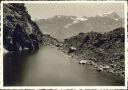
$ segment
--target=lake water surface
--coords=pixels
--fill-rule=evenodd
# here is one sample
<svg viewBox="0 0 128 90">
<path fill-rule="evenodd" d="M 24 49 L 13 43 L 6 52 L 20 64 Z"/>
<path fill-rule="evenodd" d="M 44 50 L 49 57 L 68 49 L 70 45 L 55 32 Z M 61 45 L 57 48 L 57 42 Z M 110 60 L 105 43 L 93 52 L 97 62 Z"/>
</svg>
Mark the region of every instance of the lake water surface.
<svg viewBox="0 0 128 90">
<path fill-rule="evenodd" d="M 115 79 L 110 75 L 106 75 L 105 73 L 99 72 L 91 68 L 87 65 L 82 65 L 78 63 L 78 60 L 71 58 L 66 54 L 65 54 L 56 48 L 58 47 L 51 46 L 47 46 L 45 47 L 41 47 L 39 51 L 39 52 L 36 53 L 31 55 L 25 56 L 21 56 L 20 54 L 16 53 L 8 53 L 4 54 L 4 85 L 7 86 L 11 85 L 26 86 L 68 86 L 106 86 L 110 85 L 115 86 L 123 85 L 121 82 Z"/>
</svg>

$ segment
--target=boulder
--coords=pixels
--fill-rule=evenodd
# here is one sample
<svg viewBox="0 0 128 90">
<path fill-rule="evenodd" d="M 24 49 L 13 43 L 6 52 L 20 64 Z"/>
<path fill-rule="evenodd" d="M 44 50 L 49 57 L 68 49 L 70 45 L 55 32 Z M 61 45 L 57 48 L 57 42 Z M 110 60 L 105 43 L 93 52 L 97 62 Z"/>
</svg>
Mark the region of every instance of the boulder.
<svg viewBox="0 0 128 90">
<path fill-rule="evenodd" d="M 80 59 L 79 64 L 86 64 L 87 62 L 87 60 L 81 60 Z"/>
<path fill-rule="evenodd" d="M 69 54 L 74 52 L 75 50 L 76 52 L 76 48 L 74 47 L 70 47 L 68 52 Z"/>
</svg>

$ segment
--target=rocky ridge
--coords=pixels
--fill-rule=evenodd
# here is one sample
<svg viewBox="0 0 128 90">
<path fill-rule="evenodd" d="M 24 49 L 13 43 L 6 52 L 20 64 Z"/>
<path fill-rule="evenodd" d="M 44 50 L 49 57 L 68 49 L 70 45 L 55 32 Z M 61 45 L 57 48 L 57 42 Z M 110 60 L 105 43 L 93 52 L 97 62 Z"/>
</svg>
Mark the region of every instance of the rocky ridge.
<svg viewBox="0 0 128 90">
<path fill-rule="evenodd" d="M 72 57 L 74 57 L 81 61 L 78 62 L 82 64 L 87 64 L 94 67 L 97 71 L 103 71 L 108 72 L 112 74 L 121 78 L 124 78 L 125 65 L 124 64 L 125 60 L 124 55 L 125 57 L 124 43 L 125 39 L 124 38 L 124 28 L 121 27 L 109 32 L 105 33 L 92 32 L 84 33 L 78 33 L 80 34 L 64 40 L 63 48 L 61 48 L 62 51 L 68 54 Z M 73 47 L 74 49 L 71 48 Z"/>
</svg>

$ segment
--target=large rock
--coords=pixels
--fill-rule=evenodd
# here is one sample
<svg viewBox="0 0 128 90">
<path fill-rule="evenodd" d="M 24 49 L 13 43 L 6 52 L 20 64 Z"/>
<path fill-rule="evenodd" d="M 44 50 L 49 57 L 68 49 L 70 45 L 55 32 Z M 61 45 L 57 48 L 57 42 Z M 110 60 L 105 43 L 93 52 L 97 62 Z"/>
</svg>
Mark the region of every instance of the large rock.
<svg viewBox="0 0 128 90">
<path fill-rule="evenodd" d="M 32 21 L 30 16 L 27 11 L 24 5 L 25 4 L 4 4 L 3 7 L 3 40 L 4 48 L 10 51 L 23 51 L 32 52 L 38 49 L 39 49 L 39 47 L 42 42 L 42 38 L 43 34 L 40 31 L 38 27 L 35 22 Z"/>
</svg>

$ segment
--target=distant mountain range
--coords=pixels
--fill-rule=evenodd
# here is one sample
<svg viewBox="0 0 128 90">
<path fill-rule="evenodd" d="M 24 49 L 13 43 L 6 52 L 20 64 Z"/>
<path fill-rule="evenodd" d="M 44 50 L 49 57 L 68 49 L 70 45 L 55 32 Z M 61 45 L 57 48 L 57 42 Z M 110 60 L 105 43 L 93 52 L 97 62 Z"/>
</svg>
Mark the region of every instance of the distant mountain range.
<svg viewBox="0 0 128 90">
<path fill-rule="evenodd" d="M 117 28 L 122 27 L 124 26 L 124 22 L 123 18 L 121 18 L 116 12 L 113 12 L 109 13 L 105 13 L 102 15 L 97 15 L 93 17 L 85 17 L 87 16 L 82 17 L 70 16 L 58 15 L 51 18 L 45 19 L 41 19 L 37 21 L 36 22 L 41 30 L 44 34 L 49 34 L 53 37 L 58 39 L 60 41 L 65 40 L 63 39 L 69 38 L 76 35 L 81 32 L 87 33 L 88 32 L 92 31 L 101 32 L 105 32 L 112 31 L 112 30 Z"/>
</svg>

